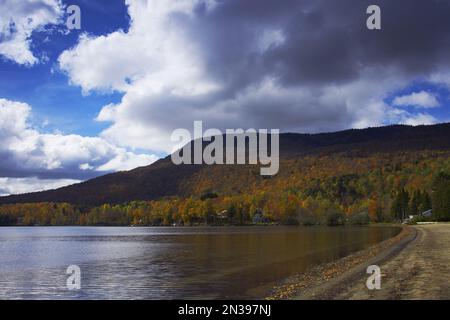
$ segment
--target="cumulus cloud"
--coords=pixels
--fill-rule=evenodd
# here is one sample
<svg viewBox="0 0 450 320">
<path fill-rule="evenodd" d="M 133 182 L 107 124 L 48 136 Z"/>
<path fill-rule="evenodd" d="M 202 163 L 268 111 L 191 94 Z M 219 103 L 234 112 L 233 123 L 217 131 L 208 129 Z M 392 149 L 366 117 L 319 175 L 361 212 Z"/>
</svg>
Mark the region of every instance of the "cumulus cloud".
<svg viewBox="0 0 450 320">
<path fill-rule="evenodd" d="M 87 94 L 93 91 L 116 91 L 124 93 L 120 103 L 104 106 L 96 120 L 112 123 L 102 134 L 102 138 L 120 146 L 170 152 L 173 146 L 169 139 L 172 131 L 177 128 L 191 128 L 193 120 L 203 120 L 205 126 L 222 129 L 239 127 L 278 128 L 284 131 L 312 132 L 381 125 L 396 122 L 406 123 L 435 122 L 434 118 L 426 113 L 416 114 L 407 112 L 384 102 L 391 94 L 405 89 L 414 81 L 421 79 L 435 83 L 449 83 L 450 65 L 450 39 L 447 31 L 450 27 L 450 6 L 441 1 L 424 2 L 419 0 L 379 1 L 383 16 L 382 31 L 370 31 L 365 27 L 366 9 L 371 1 L 282 0 L 252 1 L 231 0 L 221 1 L 183 0 L 179 1 L 127 0 L 130 25 L 128 31 L 118 30 L 109 34 L 95 37 L 83 35 L 75 47 L 62 53 L 59 59 L 60 68 L 68 75 L 71 83 L 80 87 Z M 434 104 L 430 97 L 422 98 L 421 106 Z"/>
<path fill-rule="evenodd" d="M 408 125 L 414 125 L 412 126 L 423 125 L 427 125 L 434 124 L 438 122 L 437 119 L 430 115 L 429 114 L 419 113 L 420 114 L 413 115 L 407 118 L 404 123 Z"/>
<path fill-rule="evenodd" d="M 19 64 L 28 65 L 32 65 L 40 61 L 31 50 L 31 36 L 34 31 L 41 31 L 47 26 L 61 23 L 61 19 L 63 14 L 63 6 L 60 0 L 0 0 L 0 55 Z"/>
<path fill-rule="evenodd" d="M 393 105 L 398 106 L 412 106 L 418 108 L 434 108 L 440 105 L 438 100 L 434 94 L 424 91 L 419 91 L 421 92 L 416 92 L 406 95 L 396 97 L 393 101 Z"/>
<path fill-rule="evenodd" d="M 165 92 L 182 96 L 187 94 L 193 96 L 206 93 L 215 88 L 214 84 L 208 81 L 204 75 L 198 50 L 184 34 L 181 28 L 173 26 L 173 22 L 170 18 L 171 14 L 190 15 L 195 5 L 195 1 L 187 0 L 177 1 L 128 1 L 131 24 L 128 32 L 119 30 L 106 36 L 92 37 L 85 34 L 80 37 L 78 45 L 74 49 L 63 52 L 59 59 L 60 67 L 70 75 L 70 79 L 73 84 L 81 86 L 86 93 L 92 90 L 109 91 L 111 90 L 125 92 L 133 90 L 139 93 L 134 85 L 139 82 L 150 94 L 159 94 Z M 101 62 L 93 64 L 92 61 L 97 60 L 99 56 L 103 57 Z"/>
<path fill-rule="evenodd" d="M 150 164 L 158 158 L 154 155 L 136 154 L 123 148 L 119 148 L 99 137 L 86 137 L 78 135 L 65 135 L 58 133 L 42 133 L 33 128 L 29 121 L 31 108 L 28 104 L 24 103 L 0 99 L 0 139 L 2 143 L 0 147 L 0 155 L 2 160 L 0 164 L 0 175 L 3 179 L 3 190 L 7 184 L 9 193 L 17 185 L 17 191 L 22 191 L 23 180 L 17 180 L 17 178 L 34 177 L 36 183 L 30 184 L 30 190 L 42 180 L 44 186 L 54 186 L 60 183 L 64 184 L 93 177 L 103 173 L 125 170 Z"/>
<path fill-rule="evenodd" d="M 5 196 L 13 194 L 18 194 L 55 189 L 69 185 L 81 182 L 80 180 L 68 179 L 41 179 L 34 177 L 30 177 L 28 178 L 0 178 L 0 196 Z"/>
<path fill-rule="evenodd" d="M 413 114 L 405 110 L 401 109 L 389 108 L 387 116 L 393 124 L 394 123 L 402 124 L 415 126 L 420 125 L 429 125 L 437 123 L 439 121 L 431 115 L 424 113 Z"/>
</svg>

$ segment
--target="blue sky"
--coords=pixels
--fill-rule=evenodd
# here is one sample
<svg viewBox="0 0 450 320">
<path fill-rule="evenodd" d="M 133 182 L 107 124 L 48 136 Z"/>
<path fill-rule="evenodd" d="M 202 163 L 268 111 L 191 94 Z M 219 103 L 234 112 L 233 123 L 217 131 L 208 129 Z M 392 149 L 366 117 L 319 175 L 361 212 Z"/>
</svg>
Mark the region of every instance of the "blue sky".
<svg viewBox="0 0 450 320">
<path fill-rule="evenodd" d="M 29 1 L 0 0 L 0 134 L 3 144 L 0 148 L 0 195 L 46 189 L 81 181 L 103 174 L 149 164 L 172 151 L 171 132 L 178 128 L 191 129 L 194 120 L 202 120 L 205 128 L 263 128 L 297 132 L 322 132 L 399 123 L 413 125 L 447 122 L 450 118 L 450 38 L 450 7 L 442 2 L 401 1 L 407 10 L 397 3 L 379 1 L 383 16 L 383 30 L 370 31 L 365 27 L 366 9 L 369 2 L 310 0 L 250 1 L 188 0 L 167 1 L 157 0 L 43 0 Z M 81 10 L 81 30 L 66 30 L 67 5 L 78 5 Z M 411 24 L 422 19 L 422 23 Z"/>
<path fill-rule="evenodd" d="M 404 96 L 410 95 L 410 94 L 424 91 L 433 94 L 439 102 L 439 106 L 432 108 L 426 111 L 435 118 L 437 122 L 448 122 L 450 119 L 450 94 L 449 90 L 447 86 L 428 82 L 419 80 L 412 81 L 411 84 L 400 90 L 395 91 L 384 100 L 391 105 L 395 97 Z M 416 114 L 420 112 L 415 106 L 411 105 L 404 105 L 403 109 L 413 114 Z"/>
<path fill-rule="evenodd" d="M 26 102 L 33 107 L 33 115 L 36 119 L 36 126 L 43 122 L 48 122 L 45 130 L 57 130 L 67 133 L 94 136 L 99 134 L 107 125 L 94 120 L 102 106 L 112 102 L 119 102 L 121 95 L 117 93 L 103 94 L 93 93 L 84 97 L 79 87 L 69 85 L 69 78 L 59 70 L 57 60 L 61 52 L 76 45 L 80 33 L 87 32 L 92 36 L 107 34 L 118 29 L 126 30 L 129 24 L 129 18 L 124 1 L 115 1 L 101 0 L 93 1 L 83 0 L 73 1 L 62 1 L 66 4 L 75 4 L 82 8 L 82 30 L 72 30 L 66 34 L 57 31 L 64 26 L 50 28 L 46 31 L 34 31 L 31 38 L 33 52 L 38 55 L 45 55 L 49 59 L 31 67 L 18 64 L 8 59 L 2 59 L 0 63 L 1 72 L 0 83 L 0 97 L 11 100 Z"/>
</svg>

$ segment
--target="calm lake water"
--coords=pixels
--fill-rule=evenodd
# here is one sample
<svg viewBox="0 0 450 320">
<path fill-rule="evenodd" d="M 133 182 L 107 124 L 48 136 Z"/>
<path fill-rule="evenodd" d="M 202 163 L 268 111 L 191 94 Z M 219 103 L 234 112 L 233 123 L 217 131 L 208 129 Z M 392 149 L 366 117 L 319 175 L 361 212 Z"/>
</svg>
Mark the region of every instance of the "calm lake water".
<svg viewBox="0 0 450 320">
<path fill-rule="evenodd" d="M 262 289 L 293 274 L 301 272 L 318 264 L 339 258 L 396 235 L 400 229 L 395 227 L 211 227 L 187 228 L 142 228 L 122 227 L 114 228 L 92 227 L 13 227 L 0 229 L 0 299 L 185 299 L 258 298 L 262 293 Z M 69 291 L 66 287 L 66 270 L 69 265 L 78 265 L 81 269 L 81 291 Z"/>
</svg>

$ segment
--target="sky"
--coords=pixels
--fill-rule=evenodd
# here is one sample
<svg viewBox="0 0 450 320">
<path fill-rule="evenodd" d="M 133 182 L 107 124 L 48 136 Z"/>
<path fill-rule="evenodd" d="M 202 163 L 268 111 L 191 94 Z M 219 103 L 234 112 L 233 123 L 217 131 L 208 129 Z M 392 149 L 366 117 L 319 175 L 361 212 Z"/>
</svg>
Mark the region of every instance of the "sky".
<svg viewBox="0 0 450 320">
<path fill-rule="evenodd" d="M 0 195 L 37 191 L 67 185 L 105 174 L 150 164 L 171 152 L 175 143 L 170 140 L 171 133 L 178 128 L 192 129 L 194 120 L 202 120 L 204 128 L 232 129 L 236 128 L 279 129 L 283 132 L 319 132 L 397 124 L 419 125 L 448 122 L 450 118 L 450 2 L 437 0 L 359 1 L 341 0 L 30 0 L 0 0 Z M 381 30 L 368 30 L 366 8 L 373 3 L 381 7 Z M 81 30 L 68 30 L 66 23 L 70 4 L 81 8 Z"/>
</svg>

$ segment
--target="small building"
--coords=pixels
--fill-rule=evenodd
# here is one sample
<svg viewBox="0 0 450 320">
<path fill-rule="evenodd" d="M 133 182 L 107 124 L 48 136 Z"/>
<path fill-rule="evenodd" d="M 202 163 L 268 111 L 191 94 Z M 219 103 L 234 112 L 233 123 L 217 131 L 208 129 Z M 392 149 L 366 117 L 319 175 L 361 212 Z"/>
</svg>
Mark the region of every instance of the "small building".
<svg viewBox="0 0 450 320">
<path fill-rule="evenodd" d="M 271 221 L 266 217 L 265 217 L 262 210 L 261 209 L 257 209 L 255 213 L 252 220 L 253 224 L 269 223 Z"/>
<path fill-rule="evenodd" d="M 254 215 L 252 220 L 253 224 L 256 224 L 263 223 L 263 217 L 262 213 L 256 212 L 258 213 L 254 213 L 256 214 Z"/>
<path fill-rule="evenodd" d="M 222 210 L 224 211 L 219 212 L 216 214 L 216 218 L 218 222 L 226 222 L 228 219 L 228 211 L 226 210 Z"/>
</svg>

